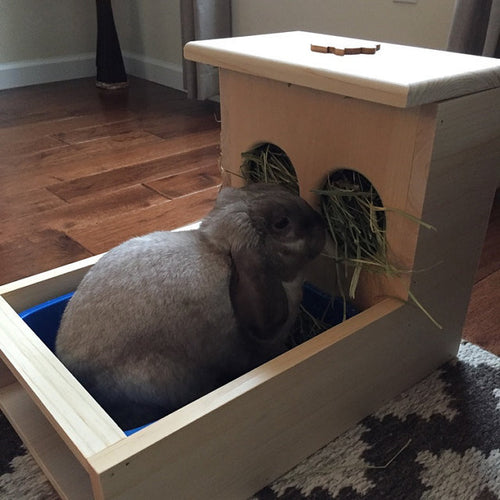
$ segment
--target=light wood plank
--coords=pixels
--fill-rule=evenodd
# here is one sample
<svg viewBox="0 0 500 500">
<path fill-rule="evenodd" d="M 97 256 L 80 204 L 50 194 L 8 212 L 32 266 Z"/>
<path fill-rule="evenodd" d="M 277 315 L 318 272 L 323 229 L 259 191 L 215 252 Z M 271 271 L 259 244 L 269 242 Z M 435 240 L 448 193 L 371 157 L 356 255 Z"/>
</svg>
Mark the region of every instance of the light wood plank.
<svg viewBox="0 0 500 500">
<path fill-rule="evenodd" d="M 138 494 L 159 499 L 163 490 L 178 498 L 247 498 L 311 453 L 451 357 L 459 346 L 457 340 L 423 328 L 422 317 L 395 300 L 386 300 L 342 324 L 326 332 L 157 422 L 124 442 L 111 446 L 89 459 L 100 477 L 104 498 L 134 499 Z M 400 349 L 403 335 L 405 350 Z M 406 330 L 407 320 L 413 326 Z"/>
<path fill-rule="evenodd" d="M 23 441 L 25 445 L 61 498 L 69 500 L 87 500 L 92 497 L 91 486 L 88 473 L 75 457 L 55 431 L 52 425 L 45 419 L 43 415 L 23 389 L 19 383 L 15 382 L 0 389 L 0 408 Z"/>
<path fill-rule="evenodd" d="M 226 177 L 226 181 L 233 185 L 241 185 L 244 181 L 238 176 L 242 153 L 258 144 L 270 142 L 282 148 L 290 159 L 297 173 L 301 196 L 315 206 L 320 202 L 314 190 L 322 187 L 329 173 L 342 168 L 352 169 L 364 175 L 378 192 L 385 207 L 401 210 L 419 218 L 421 214 L 432 149 L 436 110 L 433 105 L 404 109 L 339 96 L 221 69 L 220 75 L 222 126 L 221 136 L 222 164 L 223 171 L 235 173 Z M 399 269 L 411 271 L 419 228 L 416 223 L 389 210 L 386 214 L 387 224 L 387 238 L 391 253 L 391 262 Z M 410 274 L 404 273 L 396 280 L 382 275 L 364 273 L 356 300 L 361 309 L 372 305 L 383 296 L 395 296 L 406 300 Z M 332 284 L 326 288 L 332 290 L 336 281 L 333 261 L 324 260 L 323 266 L 331 268 Z"/>
<path fill-rule="evenodd" d="M 497 59 L 384 43 L 374 55 L 357 55 L 338 57 L 332 54 L 323 54 L 310 51 L 311 44 L 339 47 L 361 46 L 377 42 L 296 31 L 292 32 L 189 42 L 184 49 L 184 54 L 187 59 L 243 73 L 267 78 L 282 82 L 399 107 L 409 107 L 443 100 L 500 86 L 500 63 Z"/>
<path fill-rule="evenodd" d="M 484 238 L 498 179 L 500 151 L 500 125 L 497 114 L 493 112 L 485 113 L 484 109 L 494 110 L 500 98 L 500 88 L 471 96 L 467 96 L 440 103 L 438 107 L 436 132 L 424 207 L 422 214 L 423 219 L 436 227 L 437 231 L 421 231 L 415 259 L 415 268 L 428 271 L 414 273 L 412 277 L 412 290 L 431 314 L 447 328 L 461 334 Z M 475 130 L 476 141 L 473 145 L 468 139 L 463 141 L 461 133 L 464 129 L 463 116 L 467 116 L 467 124 Z"/>
<path fill-rule="evenodd" d="M 3 285 L 0 285 L 0 294 L 8 303 L 13 310 L 18 313 L 33 306 L 75 290 L 81 280 L 91 266 L 95 264 L 102 255 L 100 254 L 65 265 Z"/>
<path fill-rule="evenodd" d="M 0 355 L 2 359 L 46 417 L 58 431 L 74 454 L 83 461 L 88 457 L 125 437 L 121 430 L 32 331 L 10 306 L 4 298 L 0 298 Z"/>
</svg>

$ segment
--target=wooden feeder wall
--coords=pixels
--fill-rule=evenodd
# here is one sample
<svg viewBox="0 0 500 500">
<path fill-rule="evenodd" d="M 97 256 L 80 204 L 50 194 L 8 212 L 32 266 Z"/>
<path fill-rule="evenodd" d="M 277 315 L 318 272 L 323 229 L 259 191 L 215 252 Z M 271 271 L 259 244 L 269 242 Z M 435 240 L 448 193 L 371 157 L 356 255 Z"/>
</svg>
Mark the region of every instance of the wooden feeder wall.
<svg viewBox="0 0 500 500">
<path fill-rule="evenodd" d="M 18 311 L 73 290 L 98 257 L 0 287 L 0 406 L 63 498 L 133 499 L 146 498 L 246 498 L 404 390 L 456 355 L 493 196 L 499 181 L 500 135 L 500 61 L 484 58 L 384 44 L 377 53 L 340 56 L 310 52 L 310 43 L 339 47 L 360 41 L 299 32 L 189 43 L 185 49 L 186 58 L 220 67 L 222 122 L 222 165 L 227 171 L 240 169 L 241 153 L 261 143 L 272 142 L 287 152 L 297 172 L 301 195 L 315 205 L 318 201 L 310 191 L 321 186 L 332 169 L 347 168 L 360 172 L 376 187 L 385 207 L 399 208 L 437 227 L 433 232 L 391 212 L 387 213 L 387 236 L 396 264 L 419 271 L 397 280 L 367 276 L 359 287 L 365 307 L 361 313 L 186 406 L 128 438 L 18 316 Z M 406 301 L 409 289 L 444 327 L 439 331 L 419 309 Z M 240 185 L 241 179 L 228 173 L 226 183 Z"/>
<path fill-rule="evenodd" d="M 222 167 L 228 173 L 241 163 L 241 153 L 262 143 L 273 143 L 285 151 L 296 170 L 301 196 L 314 206 L 318 206 L 318 198 L 312 191 L 322 187 L 330 172 L 342 168 L 351 169 L 363 174 L 377 190 L 385 207 L 397 208 L 417 217 L 422 217 L 424 197 L 431 156 L 436 114 L 432 107 L 403 109 L 337 95 L 221 69 L 222 121 Z M 417 238 L 421 227 L 409 219 L 388 211 L 387 216 L 387 239 L 394 262 L 400 269 L 413 269 Z M 364 273 L 359 291 L 358 303 L 365 309 L 385 296 L 396 296 L 406 301 L 410 274 L 393 279 L 384 276 Z M 244 183 L 243 179 L 229 173 L 225 180 L 226 184 L 238 186 Z M 325 259 L 324 268 L 332 267 Z"/>
</svg>

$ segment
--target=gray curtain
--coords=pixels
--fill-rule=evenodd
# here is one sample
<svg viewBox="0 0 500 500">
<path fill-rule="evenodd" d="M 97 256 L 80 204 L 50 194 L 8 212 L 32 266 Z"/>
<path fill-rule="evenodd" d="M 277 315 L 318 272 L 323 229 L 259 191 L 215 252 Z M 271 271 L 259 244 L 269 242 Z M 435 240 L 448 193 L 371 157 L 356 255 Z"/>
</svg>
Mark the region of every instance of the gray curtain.
<svg viewBox="0 0 500 500">
<path fill-rule="evenodd" d="M 456 0 L 455 9 L 452 25 L 448 42 L 448 50 L 456 52 L 493 57 L 500 57 L 500 0 Z"/>
<path fill-rule="evenodd" d="M 231 0 L 181 0 L 181 24 L 183 45 L 189 41 L 228 37 L 231 37 Z M 184 86 L 188 93 L 188 97 L 203 100 L 217 95 L 219 91 L 218 84 L 218 69 L 207 65 L 192 62 L 183 59 L 183 70 Z"/>
</svg>

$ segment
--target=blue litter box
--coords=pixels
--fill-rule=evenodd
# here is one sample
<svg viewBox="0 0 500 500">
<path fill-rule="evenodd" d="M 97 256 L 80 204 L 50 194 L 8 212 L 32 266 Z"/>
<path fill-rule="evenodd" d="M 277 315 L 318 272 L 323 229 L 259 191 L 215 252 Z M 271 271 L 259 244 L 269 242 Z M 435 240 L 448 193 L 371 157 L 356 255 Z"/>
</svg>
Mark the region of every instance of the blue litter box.
<svg viewBox="0 0 500 500">
<path fill-rule="evenodd" d="M 56 336 L 65 307 L 72 296 L 74 292 L 72 292 L 61 296 L 32 307 L 20 313 L 20 316 L 51 351 L 55 353 L 55 342 Z M 341 298 L 336 298 L 332 300 L 331 296 L 309 283 L 305 283 L 303 290 L 303 298 L 302 305 L 310 314 L 316 318 L 321 318 L 324 323 L 331 327 L 341 322 L 343 315 L 343 302 Z M 353 306 L 348 302 L 346 312 L 347 318 L 354 316 L 357 312 Z M 150 424 L 128 430 L 123 430 L 127 436 L 132 434 L 145 427 Z M 309 340 L 305 337 L 302 341 Z"/>
<path fill-rule="evenodd" d="M 18 314 L 51 351 L 55 353 L 55 341 L 57 333 L 64 310 L 67 304 L 74 292 L 72 292 L 61 296 L 32 307 Z M 129 430 L 124 430 L 124 433 L 128 436 L 147 426 L 149 424 Z"/>
<path fill-rule="evenodd" d="M 20 313 L 20 316 L 37 335 L 51 351 L 55 353 L 55 340 L 63 312 L 69 300 L 75 292 L 71 292 L 38 305 L 36 305 Z"/>
</svg>

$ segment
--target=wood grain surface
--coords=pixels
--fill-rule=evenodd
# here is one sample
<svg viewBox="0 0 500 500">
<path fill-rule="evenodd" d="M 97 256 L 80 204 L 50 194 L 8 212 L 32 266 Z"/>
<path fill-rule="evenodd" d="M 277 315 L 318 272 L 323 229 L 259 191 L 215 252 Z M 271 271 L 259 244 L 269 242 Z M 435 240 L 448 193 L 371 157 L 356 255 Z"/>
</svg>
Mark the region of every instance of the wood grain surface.
<svg viewBox="0 0 500 500">
<path fill-rule="evenodd" d="M 129 90 L 107 93 L 96 89 L 91 78 L 1 91 L 0 96 L 0 285 L 97 254 L 134 235 L 161 228 L 169 229 L 202 217 L 211 207 L 220 179 L 218 167 L 219 149 L 218 105 L 185 100 L 184 93 L 131 77 Z M 500 307 L 499 303 L 500 257 L 500 197 L 497 192 L 480 263 L 476 276 L 464 331 L 465 338 L 500 355 Z"/>
<path fill-rule="evenodd" d="M 311 45 L 338 47 L 357 47 L 378 45 L 378 41 L 368 41 L 299 31 L 190 42 L 185 46 L 184 55 L 188 59 L 230 70 L 333 93 L 400 107 L 408 107 L 435 102 L 500 86 L 500 63 L 498 59 L 385 43 L 380 43 L 380 49 L 374 54 L 358 54 L 354 57 L 337 57 L 333 54 L 310 51 Z"/>
<path fill-rule="evenodd" d="M 96 89 L 93 80 L 87 79 L 0 91 L 0 285 L 100 253 L 133 236 L 159 229 L 171 229 L 200 219 L 210 210 L 220 183 L 218 164 L 220 130 L 217 104 L 188 101 L 183 93 L 144 81 L 132 78 L 128 90 L 108 92 Z"/>
</svg>

